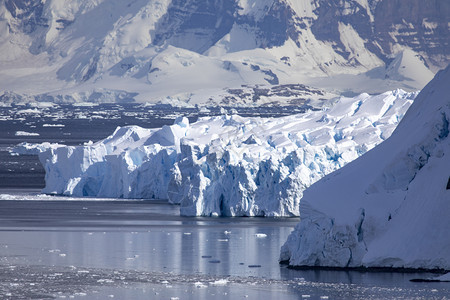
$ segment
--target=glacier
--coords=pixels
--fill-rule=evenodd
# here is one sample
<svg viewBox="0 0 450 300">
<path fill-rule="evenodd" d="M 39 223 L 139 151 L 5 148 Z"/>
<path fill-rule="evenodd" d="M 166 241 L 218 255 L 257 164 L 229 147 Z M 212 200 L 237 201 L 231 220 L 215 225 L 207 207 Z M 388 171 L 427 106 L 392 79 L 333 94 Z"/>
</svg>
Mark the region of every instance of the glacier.
<svg viewBox="0 0 450 300">
<path fill-rule="evenodd" d="M 148 129 L 135 126 L 118 127 L 112 135 L 103 140 L 81 146 L 67 146 L 58 144 L 18 145 L 16 151 L 20 153 L 39 153 L 39 158 L 46 172 L 43 193 L 83 197 L 167 199 L 172 203 L 180 205 L 181 214 L 188 216 L 269 216 L 273 217 L 298 216 L 300 200 L 305 189 L 324 176 L 338 169 L 363 154 L 389 137 L 413 101 L 417 94 L 397 90 L 377 95 L 361 94 L 355 97 L 337 97 L 331 106 L 310 110 L 305 113 L 277 118 L 243 117 L 236 115 L 224 115 L 212 117 L 203 117 L 191 125 L 186 117 L 178 117 L 173 125 L 160 128 Z"/>
<path fill-rule="evenodd" d="M 450 210 L 450 140 L 449 136 L 450 110 L 450 66 L 438 73 L 435 77 L 419 94 L 391 137 L 371 151 L 311 186 L 305 193 L 300 205 L 301 219 L 281 249 L 280 260 L 287 262 L 292 266 L 301 266 L 367 268 L 374 267 L 439 269 L 450 270 L 450 223 L 448 217 Z"/>
</svg>

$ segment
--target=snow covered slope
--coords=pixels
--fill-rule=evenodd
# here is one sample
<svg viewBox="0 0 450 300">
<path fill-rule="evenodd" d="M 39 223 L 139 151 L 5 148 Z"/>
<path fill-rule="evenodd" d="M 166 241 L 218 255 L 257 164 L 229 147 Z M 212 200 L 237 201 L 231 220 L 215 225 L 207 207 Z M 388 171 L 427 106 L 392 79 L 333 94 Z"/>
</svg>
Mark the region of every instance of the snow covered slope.
<svg viewBox="0 0 450 300">
<path fill-rule="evenodd" d="M 225 1 L 183 0 L 40 0 L 35 1 L 5 0 L 0 3 L 0 101 L 107 102 L 179 102 L 191 104 L 219 103 L 230 94 L 226 91 L 248 85 L 255 87 L 291 84 L 304 84 L 336 93 L 347 92 L 379 93 L 398 88 L 413 90 L 421 89 L 433 76 L 433 72 L 447 65 L 450 58 L 448 22 L 450 6 L 446 1 L 396 0 L 347 0 L 339 1 L 317 0 L 229 0 Z M 319 98 L 328 99 L 334 97 L 326 94 Z M 290 104 L 278 98 L 280 104 Z M 235 105 L 242 104 L 238 98 Z"/>
<path fill-rule="evenodd" d="M 416 94 L 397 90 L 374 96 L 363 94 L 353 98 L 341 97 L 331 108 L 278 118 L 244 118 L 236 115 L 202 118 L 190 125 L 187 118 L 178 118 L 173 125 L 155 129 L 146 129 L 135 126 L 120 127 L 109 137 L 93 144 L 83 146 L 41 145 L 34 147 L 28 144 L 18 147 L 17 152 L 40 152 L 39 156 L 46 172 L 46 186 L 43 193 L 79 196 L 168 199 L 181 205 L 181 214 L 192 216 L 298 216 L 299 204 L 304 190 L 318 179 L 348 163 L 390 136 L 392 132 L 412 102 Z"/>
<path fill-rule="evenodd" d="M 439 73 L 420 93 L 391 137 L 373 150 L 336 172 L 324 178 L 309 188 L 305 193 L 300 206 L 301 220 L 282 248 L 280 259 L 289 261 L 292 266 L 373 267 L 418 268 L 435 268 L 450 269 L 450 223 L 448 217 L 450 210 L 450 139 L 449 135 L 450 111 L 450 66 Z"/>
</svg>

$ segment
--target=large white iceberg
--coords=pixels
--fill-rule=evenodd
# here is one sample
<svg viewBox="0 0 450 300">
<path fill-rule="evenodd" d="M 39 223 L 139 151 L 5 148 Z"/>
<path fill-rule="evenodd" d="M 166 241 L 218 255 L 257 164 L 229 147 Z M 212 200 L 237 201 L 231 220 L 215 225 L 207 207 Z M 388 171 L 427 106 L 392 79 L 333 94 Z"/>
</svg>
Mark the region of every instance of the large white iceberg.
<svg viewBox="0 0 450 300">
<path fill-rule="evenodd" d="M 450 112 L 450 66 L 438 73 L 435 78 L 424 88 L 390 138 L 363 156 L 311 186 L 305 193 L 300 206 L 301 220 L 282 248 L 280 259 L 294 266 L 362 267 L 422 268 L 431 269 L 450 269 L 450 141 L 449 134 Z"/>
<path fill-rule="evenodd" d="M 91 145 L 79 146 L 53 147 L 39 154 L 46 172 L 46 186 L 43 193 L 77 196 L 169 199 L 171 203 L 181 204 L 181 215 L 198 216 L 298 216 L 300 200 L 305 189 L 319 179 L 358 157 L 388 137 L 417 95 L 398 90 L 374 96 L 363 94 L 353 98 L 340 97 L 331 108 L 278 118 L 246 118 L 235 115 L 201 118 L 191 125 L 186 118 L 178 118 L 173 125 L 155 129 L 146 129 L 135 126 L 117 128 L 111 136 Z"/>
</svg>

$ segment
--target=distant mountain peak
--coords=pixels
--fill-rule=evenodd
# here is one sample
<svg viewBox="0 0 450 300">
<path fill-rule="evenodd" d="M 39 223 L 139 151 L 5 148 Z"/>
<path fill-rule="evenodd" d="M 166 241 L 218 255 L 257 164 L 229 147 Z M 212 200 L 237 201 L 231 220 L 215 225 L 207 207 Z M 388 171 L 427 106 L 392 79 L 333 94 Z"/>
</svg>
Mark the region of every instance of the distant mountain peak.
<svg viewBox="0 0 450 300">
<path fill-rule="evenodd" d="M 444 1 L 394 0 L 317 0 L 305 1 L 283 0 L 217 0 L 213 1 L 197 0 L 138 0 L 131 2 L 112 0 L 106 1 L 56 0 L 38 1 L 6 0 L 0 4 L 0 78 L 0 88 L 34 95 L 51 92 L 61 95 L 81 90 L 85 92 L 96 88 L 125 90 L 138 95 L 135 101 L 150 101 L 154 97 L 174 95 L 167 83 L 176 79 L 178 84 L 183 81 L 195 83 L 185 87 L 183 92 L 194 92 L 198 89 L 237 87 L 243 84 L 281 84 L 302 83 L 333 90 L 361 92 L 364 87 L 369 92 L 380 92 L 394 88 L 419 89 L 431 78 L 433 73 L 447 65 L 450 57 L 448 22 L 450 4 Z M 190 55 L 180 69 L 166 69 L 159 67 L 160 74 L 152 73 L 155 69 L 149 67 L 155 59 L 169 53 L 168 46 L 200 55 Z M 400 77 L 392 73 L 392 60 L 404 51 L 411 51 L 412 56 L 420 57 L 420 67 L 415 61 L 409 69 L 430 70 L 418 79 L 403 72 Z M 195 82 L 190 68 L 195 64 L 199 79 L 206 74 L 211 80 Z M 150 78 L 156 76 L 165 84 L 158 85 Z M 166 66 L 173 66 L 172 60 L 177 58 L 168 56 Z M 132 72 L 118 71 L 127 65 Z M 190 74 L 190 78 L 180 79 L 183 73 Z M 252 65 L 261 66 L 257 71 Z M 212 80 L 223 78 L 222 82 Z"/>
</svg>

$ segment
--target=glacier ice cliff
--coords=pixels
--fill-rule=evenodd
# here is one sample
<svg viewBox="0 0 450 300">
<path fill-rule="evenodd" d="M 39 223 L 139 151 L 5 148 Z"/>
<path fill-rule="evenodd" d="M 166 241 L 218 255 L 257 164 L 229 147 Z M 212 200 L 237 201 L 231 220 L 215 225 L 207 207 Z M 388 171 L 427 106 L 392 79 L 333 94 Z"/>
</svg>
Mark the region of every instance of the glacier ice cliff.
<svg viewBox="0 0 450 300">
<path fill-rule="evenodd" d="M 178 118 L 173 125 L 155 129 L 146 129 L 135 126 L 120 127 L 109 137 L 96 143 L 79 146 L 54 145 L 37 151 L 46 172 L 44 193 L 74 196 L 139 198 L 150 199 L 169 199 L 170 203 L 180 204 L 182 216 L 298 216 L 300 200 L 305 189 L 324 176 L 336 170 L 355 159 L 387 138 L 392 132 L 417 94 L 398 90 L 374 96 L 363 94 L 352 98 L 340 97 L 331 107 L 319 111 L 312 110 L 305 113 L 278 118 L 246 118 L 234 115 L 200 118 L 197 122 L 190 124 L 187 118 Z M 22 153 L 28 151 L 22 146 Z"/>
<path fill-rule="evenodd" d="M 450 110 L 450 67 L 438 73 L 435 77 L 420 93 L 390 138 L 364 155 L 311 186 L 305 193 L 300 206 L 301 220 L 282 247 L 280 257 L 280 261 L 287 261 L 293 266 L 351 267 L 369 267 L 450 269 L 450 223 L 448 217 L 450 210 L 450 140 L 449 136 Z"/>
</svg>

